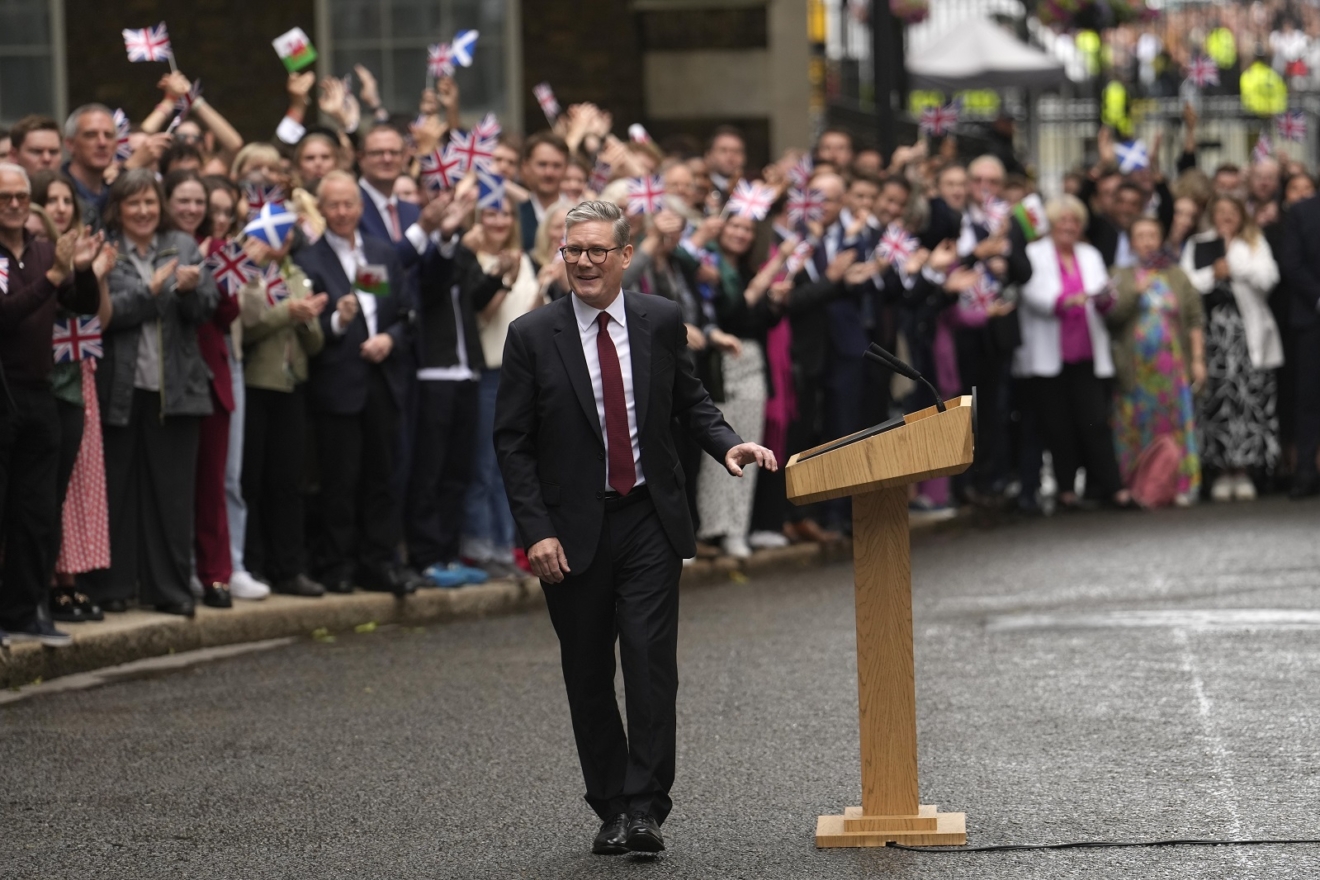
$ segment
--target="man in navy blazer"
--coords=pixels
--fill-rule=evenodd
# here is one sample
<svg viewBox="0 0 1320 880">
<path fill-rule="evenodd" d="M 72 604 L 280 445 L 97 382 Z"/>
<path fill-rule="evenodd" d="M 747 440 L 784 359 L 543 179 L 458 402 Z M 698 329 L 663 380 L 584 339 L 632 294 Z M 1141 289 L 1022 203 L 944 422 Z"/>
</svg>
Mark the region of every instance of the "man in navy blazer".
<svg viewBox="0 0 1320 880">
<path fill-rule="evenodd" d="M 1279 406 L 1296 406 L 1296 430 L 1297 464 L 1290 497 L 1299 500 L 1320 494 L 1320 477 L 1316 464 L 1317 450 L 1320 446 L 1320 250 L 1314 246 L 1320 238 L 1320 197 L 1313 197 L 1291 206 L 1284 216 L 1282 242 L 1277 258 L 1284 285 L 1289 293 L 1290 355 L 1296 359 L 1296 398 L 1292 401 L 1279 400 Z"/>
<path fill-rule="evenodd" d="M 294 260 L 306 273 L 315 292 L 327 294 L 330 302 L 320 318 L 326 342 L 322 352 L 312 359 L 308 386 L 320 474 L 320 530 L 313 540 L 314 569 L 329 591 L 350 592 L 355 581 L 365 588 L 403 594 L 416 589 L 419 578 L 396 564 L 393 556 L 402 532 L 398 500 L 391 486 L 405 379 L 401 355 L 408 340 L 401 310 L 406 302 L 406 277 L 396 252 L 389 242 L 357 231 L 364 204 L 357 184 L 350 174 L 336 170 L 323 177 L 319 189 L 319 207 L 327 222 L 327 233 L 315 244 L 298 251 Z M 357 270 L 368 265 L 385 265 L 390 285 L 389 295 L 375 296 L 356 290 Z"/>
<path fill-rule="evenodd" d="M 361 173 L 362 213 L 358 228 L 361 233 L 392 243 L 403 268 L 408 269 L 415 265 L 429 246 L 428 236 L 419 223 L 421 211 L 420 206 L 399 200 L 393 193 L 394 183 L 403 172 L 404 160 L 404 139 L 396 129 L 388 125 L 377 125 L 367 133 L 358 156 Z"/>
</svg>

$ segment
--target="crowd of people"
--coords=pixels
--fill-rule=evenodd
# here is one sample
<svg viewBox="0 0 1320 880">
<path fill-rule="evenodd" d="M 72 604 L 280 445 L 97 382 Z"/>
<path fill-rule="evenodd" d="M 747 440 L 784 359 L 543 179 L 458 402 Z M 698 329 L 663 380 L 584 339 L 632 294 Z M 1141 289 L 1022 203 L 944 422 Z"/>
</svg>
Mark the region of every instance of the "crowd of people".
<svg viewBox="0 0 1320 880">
<path fill-rule="evenodd" d="M 527 138 L 502 131 L 477 170 L 438 185 L 424 160 L 451 138 L 477 137 L 462 127 L 457 83 L 442 76 L 408 124 L 381 106 L 370 71 L 357 67 L 357 96 L 341 80 L 289 75 L 290 108 L 269 142 L 246 142 L 177 71 L 161 79 L 162 103 L 129 134 L 101 104 L 82 105 L 64 122 L 28 116 L 0 144 L 0 475 L 4 552 L 0 626 L 13 637 L 67 645 L 56 624 L 93 620 L 137 606 L 179 616 L 268 596 L 452 588 L 527 571 L 495 455 L 491 433 L 506 337 L 515 319 L 571 292 L 561 251 L 567 211 L 587 199 L 618 203 L 632 220 L 625 287 L 676 301 L 687 325 L 687 353 L 728 422 L 745 440 L 766 444 L 779 459 L 935 401 L 865 357 L 872 343 L 896 352 L 932 380 L 941 397 L 978 393 L 977 459 L 968 473 L 916 486 L 912 507 L 939 510 L 964 503 L 1029 512 L 1248 500 L 1281 486 L 1298 499 L 1316 494 L 1320 398 L 1320 205 L 1308 168 L 1266 157 L 1247 168 L 1198 168 L 1193 134 L 1171 180 L 1156 165 L 1121 174 L 1112 137 L 1101 136 L 1096 162 L 1067 176 L 1064 196 L 1042 203 L 1034 182 L 989 154 L 961 162 L 954 137 L 901 146 L 887 159 L 838 128 L 756 170 L 737 128 L 722 125 L 703 143 L 681 136 L 658 145 L 636 127 L 622 140 L 605 108 L 574 104 Z M 719 466 L 676 431 L 700 555 L 748 556 L 755 548 L 837 540 L 851 528 L 847 501 L 790 506 L 782 472 L 722 481 Z M 297 219 L 280 239 L 243 231 L 266 202 L 278 202 Z M 236 255 L 256 271 L 231 277 Z"/>
</svg>

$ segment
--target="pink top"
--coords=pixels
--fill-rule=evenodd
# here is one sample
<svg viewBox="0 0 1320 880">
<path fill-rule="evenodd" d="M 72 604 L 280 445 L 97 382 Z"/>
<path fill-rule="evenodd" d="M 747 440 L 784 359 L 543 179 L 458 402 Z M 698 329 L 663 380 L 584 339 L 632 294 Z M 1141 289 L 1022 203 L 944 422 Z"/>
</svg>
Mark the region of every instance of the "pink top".
<svg viewBox="0 0 1320 880">
<path fill-rule="evenodd" d="M 1055 310 L 1060 322 L 1060 336 L 1061 352 L 1064 363 L 1076 363 L 1093 360 L 1094 354 L 1091 341 L 1085 305 L 1065 305 L 1065 301 L 1070 297 L 1085 293 L 1079 262 L 1074 258 L 1070 266 L 1066 266 L 1061 255 L 1059 261 L 1061 292 L 1056 302 Z"/>
</svg>

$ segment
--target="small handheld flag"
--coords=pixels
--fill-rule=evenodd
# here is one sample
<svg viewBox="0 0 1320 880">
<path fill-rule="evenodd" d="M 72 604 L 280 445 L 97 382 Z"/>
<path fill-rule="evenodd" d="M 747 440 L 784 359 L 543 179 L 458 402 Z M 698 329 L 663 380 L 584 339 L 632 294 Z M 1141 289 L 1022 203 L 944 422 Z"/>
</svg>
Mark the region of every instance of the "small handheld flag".
<svg viewBox="0 0 1320 880">
<path fill-rule="evenodd" d="M 986 219 L 987 225 L 992 233 L 1000 231 L 1008 217 L 1011 207 L 1006 201 L 995 197 L 988 198 L 982 208 Z"/>
<path fill-rule="evenodd" d="M 263 185 L 249 183 L 244 186 L 248 207 L 248 219 L 253 219 L 267 204 L 278 204 L 284 201 L 282 192 L 278 186 Z"/>
<path fill-rule="evenodd" d="M 450 44 L 450 50 L 454 62 L 458 65 L 464 67 L 471 67 L 473 63 L 473 52 L 480 32 L 474 30 L 465 30 L 457 33 Z"/>
<path fill-rule="evenodd" d="M 437 149 L 419 158 L 420 177 L 423 183 L 430 192 L 434 193 L 453 188 L 462 177 L 461 161 L 453 155 L 451 147 L 444 150 Z"/>
<path fill-rule="evenodd" d="M 478 193 L 477 208 L 501 210 L 506 207 L 504 178 L 483 167 L 477 167 L 477 173 Z"/>
<path fill-rule="evenodd" d="M 53 326 L 53 358 L 55 363 L 66 363 L 103 357 L 102 327 L 98 316 L 72 316 L 66 319 L 56 319 Z"/>
<path fill-rule="evenodd" d="M 273 307 L 290 297 L 290 291 L 280 271 L 280 266 L 272 260 L 259 275 L 266 287 L 266 298 L 268 305 Z"/>
<path fill-rule="evenodd" d="M 276 250 L 281 248 L 297 222 L 297 216 L 281 203 L 268 203 L 261 208 L 256 217 L 244 227 L 244 233 L 257 239 Z"/>
<path fill-rule="evenodd" d="M 122 109 L 115 109 L 113 119 L 116 131 L 115 161 L 123 162 L 130 158 L 133 152 L 130 141 L 130 124 L 128 118 Z"/>
<path fill-rule="evenodd" d="M 193 82 L 188 93 L 179 97 L 175 103 L 175 116 L 166 129 L 166 133 L 172 133 L 182 122 L 191 111 L 195 103 L 201 96 L 201 88 L 200 79 Z"/>
<path fill-rule="evenodd" d="M 802 240 L 796 244 L 785 263 L 785 274 L 790 278 L 796 276 L 810 258 L 814 248 L 810 241 Z"/>
<path fill-rule="evenodd" d="M 8 258 L 0 257 L 0 294 L 9 294 L 9 263 Z"/>
<path fill-rule="evenodd" d="M 793 186 L 800 190 L 805 189 L 810 181 L 814 168 L 813 160 L 809 154 L 805 154 L 788 170 L 788 175 Z"/>
<path fill-rule="evenodd" d="M 1299 110 L 1286 112 L 1278 117 L 1276 121 L 1276 128 L 1278 135 L 1281 139 L 1296 142 L 1304 142 L 1307 134 L 1307 123 L 1304 113 Z"/>
<path fill-rule="evenodd" d="M 647 143 L 652 140 L 649 134 L 643 126 L 639 123 L 634 123 L 629 126 L 628 132 L 630 140 L 634 143 Z"/>
<path fill-rule="evenodd" d="M 549 84 L 544 82 L 533 87 L 533 92 L 549 123 L 553 125 L 561 111 L 560 106 Z"/>
<path fill-rule="evenodd" d="M 456 72 L 449 43 L 432 44 L 428 48 L 428 74 L 435 79 L 452 76 Z"/>
<path fill-rule="evenodd" d="M 591 173 L 589 184 L 591 189 L 598 193 L 602 191 L 611 181 L 613 174 L 612 166 L 597 157 Z"/>
<path fill-rule="evenodd" d="M 905 263 L 916 251 L 919 245 L 918 240 L 897 224 L 891 224 L 885 229 L 877 246 L 876 253 L 892 265 Z"/>
<path fill-rule="evenodd" d="M 757 183 L 744 180 L 738 182 L 726 205 L 726 210 L 741 217 L 759 221 L 765 219 L 776 196 L 776 192 L 773 188 Z"/>
<path fill-rule="evenodd" d="M 1218 67 L 1212 59 L 1204 55 L 1200 55 L 1190 61 L 1187 68 L 1187 79 L 1199 88 L 1220 85 Z"/>
<path fill-rule="evenodd" d="M 172 62 L 173 57 L 170 39 L 165 23 L 161 22 L 157 26 L 141 29 L 122 29 L 129 62 L 156 62 L 163 61 Z"/>
<path fill-rule="evenodd" d="M 960 308 L 969 311 L 983 312 L 999 300 L 1000 286 L 985 270 L 978 270 L 976 282 L 968 289 L 961 292 L 959 299 Z"/>
<path fill-rule="evenodd" d="M 230 242 L 207 258 L 204 263 L 210 270 L 220 291 L 227 296 L 235 296 L 240 288 L 262 272 L 260 267 L 248 257 L 246 253 L 237 242 Z"/>
<path fill-rule="evenodd" d="M 502 128 L 495 114 L 491 113 L 487 113 L 478 124 L 473 127 L 472 134 L 482 140 L 493 140 L 498 139 L 502 132 Z"/>
<path fill-rule="evenodd" d="M 1049 225 L 1040 196 L 1033 193 L 1026 196 L 1013 210 L 1013 216 L 1021 228 L 1028 243 L 1035 241 L 1049 232 Z"/>
<path fill-rule="evenodd" d="M 632 215 L 641 214 L 654 214 L 663 209 L 665 190 L 663 179 L 659 176 L 650 176 L 629 180 L 627 193 L 628 205 L 628 213 Z"/>
<path fill-rule="evenodd" d="M 1271 140 L 1266 132 L 1262 130 L 1251 153 L 1251 162 L 1254 164 L 1262 162 L 1270 158 L 1273 152 L 1273 146 Z"/>
<path fill-rule="evenodd" d="M 787 211 L 790 222 L 794 224 L 822 219 L 824 209 L 824 195 L 818 189 L 796 189 L 790 189 L 787 204 Z"/>
<path fill-rule="evenodd" d="M 473 168 L 481 169 L 488 168 L 493 160 L 493 151 L 495 144 L 494 139 L 483 139 L 477 136 L 476 132 L 465 133 L 457 131 L 451 132 L 450 145 L 446 152 L 451 152 L 459 161 L 460 174 L 465 174 Z"/>
<path fill-rule="evenodd" d="M 934 136 L 940 136 L 952 133 L 956 128 L 959 117 L 959 109 L 956 103 L 938 107 L 928 107 L 923 109 L 920 115 L 918 126 L 920 133 Z"/>
<path fill-rule="evenodd" d="M 1149 168 L 1149 158 L 1146 146 L 1143 141 L 1136 140 L 1125 143 L 1119 143 L 1115 145 L 1115 151 L 1119 164 L 1119 171 L 1123 174 L 1129 174 L 1135 171 Z"/>
<path fill-rule="evenodd" d="M 271 41 L 274 48 L 287 70 L 291 73 L 299 71 L 313 64 L 318 59 L 318 54 L 307 35 L 301 27 L 295 27 Z"/>
<path fill-rule="evenodd" d="M 386 297 L 390 295 L 390 288 L 388 270 L 384 264 L 366 264 L 358 267 L 355 277 L 354 286 L 357 291 L 377 297 Z"/>
</svg>

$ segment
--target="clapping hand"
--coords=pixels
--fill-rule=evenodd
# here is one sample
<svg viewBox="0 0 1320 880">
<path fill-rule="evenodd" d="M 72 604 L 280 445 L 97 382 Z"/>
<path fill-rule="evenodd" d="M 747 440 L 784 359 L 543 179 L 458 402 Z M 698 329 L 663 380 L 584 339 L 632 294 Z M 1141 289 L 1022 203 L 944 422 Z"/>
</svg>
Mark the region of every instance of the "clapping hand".
<svg viewBox="0 0 1320 880">
<path fill-rule="evenodd" d="M 336 302 L 336 312 L 339 318 L 339 323 L 341 331 L 346 331 L 348 327 L 354 320 L 357 316 L 359 309 L 359 305 L 355 295 L 350 294 L 342 297 Z"/>
<path fill-rule="evenodd" d="M 196 289 L 199 283 L 201 275 L 201 265 L 183 265 L 178 267 L 175 274 L 176 280 L 176 290 L 182 292 L 190 292 Z"/>
<path fill-rule="evenodd" d="M 319 293 L 314 295 L 300 299 L 290 299 L 286 301 L 290 318 L 296 322 L 304 323 L 320 315 L 328 301 L 328 295 L 324 293 Z"/>
<path fill-rule="evenodd" d="M 72 263 L 74 270 L 83 271 L 93 268 L 94 262 L 100 254 L 105 241 L 104 232 L 98 232 L 94 235 L 88 234 L 90 227 L 83 230 L 76 230 L 76 236 L 72 256 Z"/>
</svg>

